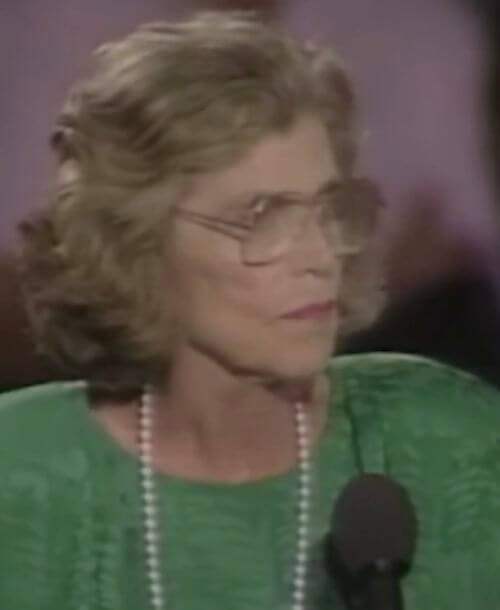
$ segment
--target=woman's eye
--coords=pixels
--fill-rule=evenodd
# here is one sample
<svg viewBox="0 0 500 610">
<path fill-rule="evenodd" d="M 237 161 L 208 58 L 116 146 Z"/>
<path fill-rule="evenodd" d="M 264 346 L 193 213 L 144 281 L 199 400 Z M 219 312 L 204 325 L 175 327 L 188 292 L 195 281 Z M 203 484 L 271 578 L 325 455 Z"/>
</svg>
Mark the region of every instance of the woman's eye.
<svg viewBox="0 0 500 610">
<path fill-rule="evenodd" d="M 258 220 L 260 216 L 265 213 L 269 205 L 269 199 L 262 197 L 253 202 L 250 210 L 249 217 L 250 222 L 253 224 Z"/>
</svg>

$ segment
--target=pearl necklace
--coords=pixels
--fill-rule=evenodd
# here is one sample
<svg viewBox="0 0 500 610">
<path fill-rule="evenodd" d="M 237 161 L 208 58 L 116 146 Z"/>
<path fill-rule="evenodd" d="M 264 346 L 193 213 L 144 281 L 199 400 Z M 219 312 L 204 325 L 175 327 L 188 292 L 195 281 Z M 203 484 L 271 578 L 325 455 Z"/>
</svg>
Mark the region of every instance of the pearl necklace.
<svg viewBox="0 0 500 610">
<path fill-rule="evenodd" d="M 144 523 L 145 559 L 151 606 L 152 610 L 165 610 L 164 591 L 161 577 L 160 550 L 160 532 L 157 516 L 158 505 L 155 487 L 153 463 L 153 428 L 154 398 L 150 388 L 145 388 L 140 399 L 138 437 L 140 465 L 141 495 Z M 299 402 L 294 404 L 298 461 L 298 480 L 297 525 L 291 610 L 305 610 L 309 531 L 311 486 L 310 463 L 310 439 L 308 423 L 303 403 Z"/>
</svg>

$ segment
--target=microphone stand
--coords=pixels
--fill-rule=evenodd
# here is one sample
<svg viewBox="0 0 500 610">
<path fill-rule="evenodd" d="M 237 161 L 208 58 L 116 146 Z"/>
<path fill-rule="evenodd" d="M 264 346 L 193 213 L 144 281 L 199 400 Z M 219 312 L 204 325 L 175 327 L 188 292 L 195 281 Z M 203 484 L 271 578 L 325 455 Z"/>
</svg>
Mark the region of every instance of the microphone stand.
<svg viewBox="0 0 500 610">
<path fill-rule="evenodd" d="M 393 566 L 383 567 L 379 565 L 374 571 L 370 570 L 371 574 L 368 577 L 365 585 L 365 589 L 361 599 L 361 604 L 358 610 L 404 610 L 403 600 L 400 583 L 399 576 Z M 385 562 L 376 562 L 380 564 Z"/>
<path fill-rule="evenodd" d="M 409 566 L 404 563 L 385 560 L 377 560 L 359 572 L 354 574 L 348 570 L 345 564 L 340 558 L 332 544 L 326 546 L 329 570 L 347 610 L 404 610 L 404 603 L 400 583 L 400 579 L 409 571 Z"/>
</svg>

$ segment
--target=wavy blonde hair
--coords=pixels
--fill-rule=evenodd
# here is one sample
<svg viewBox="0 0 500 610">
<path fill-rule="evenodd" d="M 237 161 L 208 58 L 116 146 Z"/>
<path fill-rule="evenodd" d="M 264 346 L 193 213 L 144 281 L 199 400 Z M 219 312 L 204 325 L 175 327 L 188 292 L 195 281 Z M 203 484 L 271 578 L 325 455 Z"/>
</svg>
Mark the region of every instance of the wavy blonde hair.
<svg viewBox="0 0 500 610">
<path fill-rule="evenodd" d="M 73 374 L 118 394 L 128 393 L 166 371 L 174 323 L 168 309 L 168 286 L 158 286 L 169 207 L 189 188 L 191 176 L 224 167 L 245 155 L 252 144 L 273 131 L 287 130 L 302 112 L 316 113 L 327 127 L 334 152 L 343 173 L 350 175 L 356 155 L 357 140 L 353 92 L 348 79 L 333 52 L 299 43 L 248 14 L 210 12 L 179 23 L 161 23 L 143 26 L 120 40 L 105 45 L 97 50 L 93 70 L 72 89 L 58 120 L 51 143 L 59 161 L 49 202 L 21 225 L 23 248 L 21 258 L 27 307 L 41 351 Z M 348 261 L 344 285 L 345 328 L 355 328 L 361 306 L 373 309 L 378 293 L 361 257 Z M 170 185 L 170 195 L 160 200 L 153 195 L 158 185 Z"/>
</svg>

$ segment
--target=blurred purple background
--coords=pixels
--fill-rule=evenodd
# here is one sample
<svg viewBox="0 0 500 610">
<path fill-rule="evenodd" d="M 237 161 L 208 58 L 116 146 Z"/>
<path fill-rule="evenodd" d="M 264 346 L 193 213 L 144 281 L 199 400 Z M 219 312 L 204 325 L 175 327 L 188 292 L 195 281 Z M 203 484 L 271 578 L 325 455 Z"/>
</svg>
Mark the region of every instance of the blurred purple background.
<svg viewBox="0 0 500 610">
<path fill-rule="evenodd" d="M 381 240 L 388 253 L 389 306 L 385 317 L 368 332 L 352 339 L 345 349 L 355 351 L 402 351 L 429 355 L 479 374 L 500 386 L 500 207 L 493 192 L 492 159 L 485 151 L 487 120 L 484 90 L 488 55 L 486 29 L 481 29 L 478 17 L 464 6 L 484 0 L 256 0 L 24 0 L 0 0 L 0 336 L 9 349 L 0 353 L 0 390 L 50 378 L 57 373 L 47 371 L 36 357 L 21 302 L 16 269 L 10 257 L 1 257 L 2 251 L 15 245 L 15 225 L 28 211 L 43 202 L 53 162 L 48 149 L 48 136 L 69 86 L 86 67 L 91 51 L 103 41 L 125 34 L 141 22 L 177 17 L 198 7 L 261 5 L 268 13 L 282 20 L 293 33 L 333 46 L 344 60 L 358 93 L 364 135 L 360 162 L 361 170 L 377 178 L 389 203 Z M 496 85 L 500 90 L 500 62 Z"/>
<path fill-rule="evenodd" d="M 488 253 L 497 236 L 492 196 L 485 164 L 481 158 L 481 82 L 483 69 L 484 47 L 478 22 L 455 0 L 294 0 L 282 3 L 281 17 L 295 33 L 332 45 L 342 57 L 355 82 L 359 96 L 363 126 L 366 130 L 360 165 L 379 179 L 389 203 L 387 219 L 388 240 L 419 213 L 418 208 L 423 200 L 435 222 L 451 242 L 456 239 L 472 244 L 475 249 Z M 52 0 L 45 2 L 27 0 L 17 3 L 4 1 L 0 7 L 0 69 L 2 86 L 0 96 L 0 238 L 2 245 L 14 244 L 15 224 L 30 209 L 43 200 L 52 162 L 46 141 L 67 88 L 85 67 L 91 50 L 101 42 L 127 32 L 138 23 L 181 15 L 196 5 L 210 6 L 210 2 L 171 0 Z"/>
</svg>

